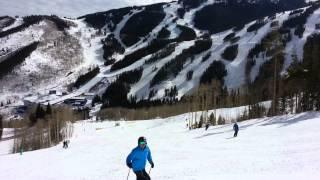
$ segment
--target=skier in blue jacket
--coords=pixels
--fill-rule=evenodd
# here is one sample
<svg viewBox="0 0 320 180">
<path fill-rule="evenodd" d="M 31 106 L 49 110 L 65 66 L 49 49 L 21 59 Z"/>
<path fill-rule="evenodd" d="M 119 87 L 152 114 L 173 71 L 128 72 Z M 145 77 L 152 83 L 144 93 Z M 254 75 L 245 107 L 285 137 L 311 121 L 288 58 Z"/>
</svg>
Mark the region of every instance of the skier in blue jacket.
<svg viewBox="0 0 320 180">
<path fill-rule="evenodd" d="M 132 168 L 137 177 L 137 180 L 151 180 L 149 175 L 148 174 L 145 170 L 146 162 L 146 160 L 148 160 L 152 168 L 154 168 L 154 164 L 152 160 L 151 152 L 148 146 L 147 147 L 147 142 L 145 137 L 139 137 L 138 142 L 138 146 L 131 151 L 126 160 L 126 163 L 129 168 Z"/>
</svg>

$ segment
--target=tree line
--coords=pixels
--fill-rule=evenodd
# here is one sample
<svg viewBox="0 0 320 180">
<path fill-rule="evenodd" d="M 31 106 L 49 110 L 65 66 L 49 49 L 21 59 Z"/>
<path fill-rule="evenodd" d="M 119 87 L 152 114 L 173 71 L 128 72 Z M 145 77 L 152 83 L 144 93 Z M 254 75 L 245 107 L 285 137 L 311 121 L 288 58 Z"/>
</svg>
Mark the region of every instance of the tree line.
<svg viewBox="0 0 320 180">
<path fill-rule="evenodd" d="M 52 106 L 49 104 L 45 106 L 38 104 L 38 105 L 31 107 L 23 118 L 22 120 L 13 120 L 19 122 L 13 122 L 8 124 L 10 128 L 14 128 L 14 143 L 12 149 L 12 153 L 17 153 L 26 151 L 30 151 L 55 146 L 63 140 L 71 138 L 73 133 L 73 123 L 77 120 L 86 119 L 85 115 L 86 111 L 75 111 L 66 106 Z"/>
</svg>

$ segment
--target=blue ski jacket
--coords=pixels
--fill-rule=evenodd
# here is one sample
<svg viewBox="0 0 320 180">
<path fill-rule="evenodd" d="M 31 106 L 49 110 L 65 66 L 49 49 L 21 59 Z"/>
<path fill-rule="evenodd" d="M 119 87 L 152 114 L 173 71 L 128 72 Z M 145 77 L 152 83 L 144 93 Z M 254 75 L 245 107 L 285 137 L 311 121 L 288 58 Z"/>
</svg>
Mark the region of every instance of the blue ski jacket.
<svg viewBox="0 0 320 180">
<path fill-rule="evenodd" d="M 132 168 L 134 172 L 140 171 L 145 169 L 146 164 L 146 160 L 148 160 L 150 164 L 153 164 L 151 153 L 151 152 L 148 146 L 146 145 L 144 149 L 143 149 L 138 146 L 132 150 L 130 154 L 128 156 L 126 160 L 126 164 L 129 166 L 130 162 L 132 164 Z"/>
</svg>

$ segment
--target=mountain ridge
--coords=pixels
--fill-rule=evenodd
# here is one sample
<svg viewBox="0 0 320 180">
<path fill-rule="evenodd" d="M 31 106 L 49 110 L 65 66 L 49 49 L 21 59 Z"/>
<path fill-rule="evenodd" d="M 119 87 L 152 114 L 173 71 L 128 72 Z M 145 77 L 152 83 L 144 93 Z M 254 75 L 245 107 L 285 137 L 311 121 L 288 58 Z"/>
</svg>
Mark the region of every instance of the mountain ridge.
<svg viewBox="0 0 320 180">
<path fill-rule="evenodd" d="M 56 77 L 52 78 L 48 73 L 49 84 L 45 85 L 40 80 L 36 80 L 30 84 L 26 82 L 18 91 L 17 85 L 8 85 L 0 91 L 4 102 L 8 93 L 16 94 L 20 100 L 32 92 L 33 95 L 38 94 L 37 102 L 48 102 L 53 103 L 62 102 L 66 98 L 79 95 L 86 92 L 94 93 L 105 98 L 105 101 L 111 101 L 105 93 L 112 82 L 117 82 L 128 88 L 124 88 L 127 100 L 123 103 L 127 104 L 130 99 L 135 101 L 164 99 L 168 98 L 166 91 L 176 87 L 177 92 L 172 94 L 174 99 L 180 99 L 186 94 L 192 93 L 200 84 L 214 80 L 220 81 L 223 87 L 236 90 L 252 84 L 262 91 L 266 88 L 258 84 L 265 80 L 272 81 L 270 77 L 262 77 L 261 72 L 270 73 L 270 70 L 262 70 L 265 63 L 273 61 L 274 52 L 266 45 L 280 40 L 285 51 L 292 54 L 284 56 L 282 74 L 285 74 L 287 69 L 293 61 L 291 56 L 296 55 L 299 61 L 303 61 L 303 46 L 309 36 L 318 32 L 316 27 L 319 22 L 315 19 L 318 14 L 319 4 L 314 2 L 305 7 L 304 1 L 296 1 L 298 5 L 292 10 L 279 9 L 277 13 L 270 9 L 267 16 L 259 16 L 255 19 L 247 19 L 240 23 L 233 20 L 236 24 L 231 21 L 223 26 L 220 22 L 227 21 L 221 18 L 215 21 L 221 28 L 215 31 L 209 28 L 199 29 L 196 22 L 197 16 L 201 13 L 207 12 L 206 8 L 218 5 L 220 7 L 222 3 L 209 0 L 189 5 L 190 1 L 182 1 L 116 9 L 82 16 L 77 19 L 55 18 L 55 16 L 43 16 L 39 22 L 33 23 L 17 32 L 6 35 L 10 28 L 0 33 L 6 34 L 1 39 L 3 43 L 0 49 L 5 49 L 14 45 L 19 45 L 21 38 L 30 37 L 30 42 L 34 41 L 36 36 L 40 41 L 39 48 L 32 53 L 26 66 L 15 68 L 15 72 L 28 71 L 29 65 L 35 68 L 34 73 L 42 67 L 48 67 Z M 77 78 L 98 67 L 100 67 L 99 73 L 89 81 L 82 83 L 77 80 L 77 88 L 73 85 Z M 53 100 L 46 95 L 49 89 L 56 89 L 60 91 L 67 91 L 70 95 Z M 12 29 L 24 25 L 25 21 L 16 19 L 13 23 L 9 25 Z M 34 74 L 21 74 L 22 79 L 35 78 Z M 8 84 L 9 78 L 15 78 L 11 75 L 1 79 L 1 83 Z M 257 3 L 252 1 L 242 2 L 235 6 Z M 286 49 L 296 43 L 298 44 L 290 51 Z M 60 59 L 52 69 L 50 64 L 55 64 L 56 59 Z M 136 80 L 127 83 L 130 76 Z M 284 3 L 289 1 L 282 0 L 276 3 Z M 60 57 L 55 56 L 57 52 L 61 52 Z M 212 42 L 209 46 L 202 42 Z M 47 27 L 54 27 L 50 32 Z M 275 1 L 258 1 L 271 3 Z M 214 17 L 206 20 L 214 21 Z M 265 94 L 266 99 L 271 94 Z M 204 76 L 206 69 L 210 69 Z M 61 49 L 68 50 L 64 53 Z M 34 57 L 39 58 L 35 62 Z M 46 53 L 52 51 L 51 55 Z M 65 67 L 62 72 L 61 67 Z M 117 78 L 122 74 L 122 78 Z"/>
</svg>

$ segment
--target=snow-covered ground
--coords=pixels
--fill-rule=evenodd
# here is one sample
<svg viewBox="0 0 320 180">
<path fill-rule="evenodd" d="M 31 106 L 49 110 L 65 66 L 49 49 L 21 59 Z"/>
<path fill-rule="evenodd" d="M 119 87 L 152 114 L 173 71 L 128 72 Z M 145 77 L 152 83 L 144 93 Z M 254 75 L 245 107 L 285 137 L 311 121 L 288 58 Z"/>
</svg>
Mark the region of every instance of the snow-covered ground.
<svg viewBox="0 0 320 180">
<path fill-rule="evenodd" d="M 14 129 L 10 128 L 4 128 L 2 134 L 2 138 L 5 138 L 13 136 L 14 132 Z"/>
<path fill-rule="evenodd" d="M 309 112 L 295 115 L 288 115 L 271 118 L 257 119 L 239 123 L 240 129 L 238 137 L 233 139 L 232 125 L 210 127 L 208 131 L 200 129 L 190 131 L 186 129 L 185 120 L 189 114 L 180 115 L 175 117 L 145 121 L 120 122 L 120 126 L 115 127 L 115 122 L 105 122 L 99 123 L 87 121 L 82 121 L 75 124 L 74 134 L 68 149 L 63 149 L 61 144 L 52 148 L 18 154 L 0 156 L 0 178 L 8 180 L 13 179 L 62 179 L 75 180 L 84 179 L 88 180 L 101 179 L 115 180 L 126 179 L 129 170 L 125 164 L 126 155 L 136 146 L 138 136 L 146 136 L 151 150 L 155 166 L 151 171 L 151 179 L 164 180 L 205 180 L 216 179 L 223 180 L 227 179 L 252 180 L 271 179 L 275 180 L 298 179 L 318 180 L 320 176 L 320 133 L 319 129 L 320 123 L 320 112 Z M 129 180 L 135 179 L 134 174 L 130 172 Z M 0 142 L 0 149 L 4 148 L 6 142 Z M 149 171 L 150 166 L 148 164 L 145 170 Z"/>
</svg>

